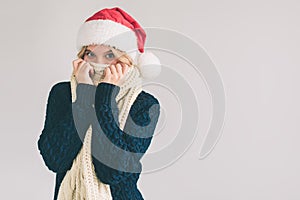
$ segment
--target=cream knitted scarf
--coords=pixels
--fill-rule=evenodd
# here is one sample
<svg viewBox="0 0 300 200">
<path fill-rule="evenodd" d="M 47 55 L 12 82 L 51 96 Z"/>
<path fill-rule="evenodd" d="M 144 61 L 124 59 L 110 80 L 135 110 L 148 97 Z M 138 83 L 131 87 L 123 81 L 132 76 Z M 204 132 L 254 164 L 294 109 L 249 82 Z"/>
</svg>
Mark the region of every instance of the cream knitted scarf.
<svg viewBox="0 0 300 200">
<path fill-rule="evenodd" d="M 83 146 L 74 160 L 71 169 L 68 170 L 60 186 L 57 200 L 112 200 L 111 190 L 108 184 L 102 183 L 96 175 L 92 161 L 91 152 L 92 127 L 90 125 L 87 131 L 83 142 Z M 137 66 L 131 66 L 124 78 L 124 82 L 120 86 L 120 90 L 116 98 L 119 111 L 119 119 L 120 129 L 123 130 L 131 106 L 140 92 L 142 91 L 142 80 L 140 72 Z M 94 63 L 89 63 L 94 69 L 95 73 L 92 79 L 95 83 L 99 83 L 103 79 L 103 75 L 106 65 Z M 75 102 L 76 98 L 76 91 L 77 81 L 72 73 L 71 80 L 71 86 L 72 102 Z"/>
</svg>

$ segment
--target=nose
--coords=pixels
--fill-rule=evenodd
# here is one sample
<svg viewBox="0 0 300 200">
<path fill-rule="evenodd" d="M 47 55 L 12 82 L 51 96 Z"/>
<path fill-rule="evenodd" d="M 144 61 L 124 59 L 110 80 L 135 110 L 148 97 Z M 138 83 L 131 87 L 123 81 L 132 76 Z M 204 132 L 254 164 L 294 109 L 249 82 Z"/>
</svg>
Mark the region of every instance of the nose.
<svg viewBox="0 0 300 200">
<path fill-rule="evenodd" d="M 99 63 L 103 64 L 103 60 L 100 55 L 98 58 L 97 56 L 96 63 Z"/>
</svg>

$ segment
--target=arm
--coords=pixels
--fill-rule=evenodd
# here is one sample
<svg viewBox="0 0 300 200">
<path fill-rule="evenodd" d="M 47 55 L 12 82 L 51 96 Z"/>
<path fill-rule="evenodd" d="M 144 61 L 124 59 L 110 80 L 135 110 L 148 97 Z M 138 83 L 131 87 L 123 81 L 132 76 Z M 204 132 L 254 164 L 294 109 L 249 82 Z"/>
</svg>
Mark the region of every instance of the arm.
<svg viewBox="0 0 300 200">
<path fill-rule="evenodd" d="M 131 108 L 123 131 L 119 128 L 118 117 L 119 112 L 115 98 L 120 90 L 119 86 L 103 82 L 101 82 L 97 88 L 95 98 L 95 107 L 98 127 L 94 129 L 92 142 L 93 162 L 95 169 L 97 175 L 101 181 L 107 184 L 116 184 L 128 178 L 135 179 L 137 182 L 141 169 L 140 159 L 148 148 L 151 142 L 158 119 L 160 111 L 160 106 L 158 100 L 149 95 L 144 95 L 135 101 Z M 110 167 L 104 164 L 108 161 L 108 165 L 113 164 L 114 167 Z M 137 173 L 126 172 L 134 170 Z M 105 163 L 101 162 L 104 157 Z M 100 162 L 98 158 L 102 157 Z"/>
<path fill-rule="evenodd" d="M 89 125 L 88 120 L 88 112 L 91 112 L 92 108 L 91 104 L 94 100 L 93 92 L 96 89 L 86 84 L 78 84 L 76 92 L 77 92 L 77 100 L 73 103 L 71 103 L 70 87 L 62 83 L 58 83 L 51 88 L 48 99 L 44 127 L 38 141 L 38 148 L 48 169 L 54 172 L 64 172 L 71 168 L 74 159 L 78 153 L 82 146 L 82 140 L 79 138 L 83 138 L 86 131 Z"/>
</svg>

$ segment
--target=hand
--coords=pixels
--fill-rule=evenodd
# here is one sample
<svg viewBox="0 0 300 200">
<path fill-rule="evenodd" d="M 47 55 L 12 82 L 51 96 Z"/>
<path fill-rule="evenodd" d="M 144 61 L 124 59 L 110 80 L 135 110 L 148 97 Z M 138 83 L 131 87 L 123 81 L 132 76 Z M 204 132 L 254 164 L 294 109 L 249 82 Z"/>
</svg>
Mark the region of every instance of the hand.
<svg viewBox="0 0 300 200">
<path fill-rule="evenodd" d="M 93 67 L 89 65 L 90 64 L 80 58 L 73 61 L 73 73 L 75 76 L 77 83 L 82 83 L 94 85 L 93 81 L 92 81 L 91 77 L 94 73 Z"/>
<path fill-rule="evenodd" d="M 118 86 L 122 85 L 125 80 L 124 79 L 125 75 L 128 71 L 129 67 L 127 64 L 122 63 L 119 63 L 111 65 L 104 70 L 104 79 L 100 82 L 105 82 L 113 84 Z"/>
</svg>

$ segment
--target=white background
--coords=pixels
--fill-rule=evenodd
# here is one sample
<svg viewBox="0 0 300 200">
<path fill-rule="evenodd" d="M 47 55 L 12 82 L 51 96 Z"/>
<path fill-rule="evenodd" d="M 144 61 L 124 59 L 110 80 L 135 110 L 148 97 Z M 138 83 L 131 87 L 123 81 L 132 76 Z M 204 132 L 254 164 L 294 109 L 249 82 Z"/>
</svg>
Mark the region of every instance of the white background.
<svg viewBox="0 0 300 200">
<path fill-rule="evenodd" d="M 46 102 L 49 90 L 54 83 L 69 79 L 72 68 L 71 63 L 76 54 L 75 41 L 78 28 L 84 20 L 95 12 L 105 7 L 120 6 L 138 20 L 142 26 L 169 28 L 180 32 L 192 38 L 204 47 L 214 62 L 223 80 L 226 94 L 226 120 L 222 136 L 213 152 L 205 160 L 197 160 L 202 137 L 197 139 L 183 157 L 167 168 L 150 174 L 142 174 L 138 184 L 145 199 L 149 200 L 166 199 L 243 200 L 283 200 L 299 200 L 300 196 L 298 188 L 300 183 L 299 106 L 299 65 L 300 3 L 296 1 L 257 0 L 241 1 L 236 0 L 218 1 L 196 1 L 188 0 L 182 1 L 134 0 L 120 1 L 48 1 L 29 0 L 20 2 L 10 1 L 3 2 L 0 9 L 1 23 L 0 41 L 1 47 L 1 71 L 0 86 L 1 96 L 0 113 L 2 142 L 0 151 L 1 159 L 1 199 L 26 199 L 37 200 L 53 198 L 55 181 L 54 174 L 46 168 L 37 148 L 37 141 L 43 126 Z M 200 113 L 204 116 L 210 113 Z M 204 124 L 204 131 L 208 125 Z"/>
</svg>

